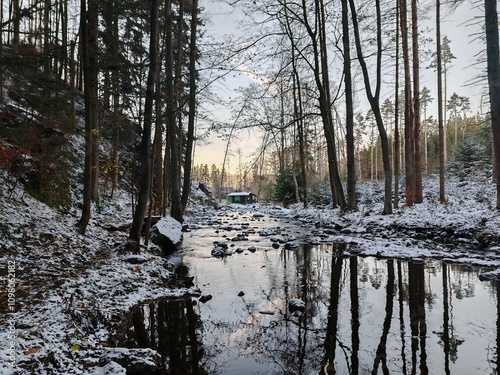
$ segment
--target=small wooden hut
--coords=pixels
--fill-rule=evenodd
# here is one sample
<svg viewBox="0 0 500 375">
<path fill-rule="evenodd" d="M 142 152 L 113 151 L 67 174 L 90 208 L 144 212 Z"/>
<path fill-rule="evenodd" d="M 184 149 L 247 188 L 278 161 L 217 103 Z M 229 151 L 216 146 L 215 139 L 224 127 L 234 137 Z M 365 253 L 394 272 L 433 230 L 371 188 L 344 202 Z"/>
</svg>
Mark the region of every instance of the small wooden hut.
<svg viewBox="0 0 500 375">
<path fill-rule="evenodd" d="M 257 196 L 254 194 L 250 192 L 233 192 L 227 195 L 228 203 L 243 204 L 250 204 L 257 203 Z"/>
</svg>

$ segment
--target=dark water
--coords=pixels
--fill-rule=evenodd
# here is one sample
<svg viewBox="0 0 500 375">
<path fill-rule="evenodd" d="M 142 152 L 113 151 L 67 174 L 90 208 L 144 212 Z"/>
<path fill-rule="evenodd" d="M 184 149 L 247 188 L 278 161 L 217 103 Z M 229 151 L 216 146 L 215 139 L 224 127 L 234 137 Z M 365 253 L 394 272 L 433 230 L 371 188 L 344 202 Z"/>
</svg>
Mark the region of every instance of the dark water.
<svg viewBox="0 0 500 375">
<path fill-rule="evenodd" d="M 266 218 L 254 221 L 250 215 L 222 219 L 226 221 L 213 226 L 214 223 L 204 222 L 201 228 L 185 235 L 182 256 L 183 262 L 204 294 L 212 297 L 206 304 L 197 299 L 161 300 L 134 308 L 128 337 L 122 342 L 128 346 L 148 346 L 157 349 L 166 360 L 164 374 L 497 374 L 499 333 L 499 290 L 496 283 L 478 280 L 479 270 L 444 263 L 438 260 L 408 262 L 367 257 L 343 257 L 344 247 L 336 244 L 304 245 L 295 250 L 273 249 L 269 236 L 259 236 L 258 231 L 261 227 L 276 228 L 279 224 L 281 233 L 275 236 L 281 239 L 302 233 L 300 226 Z M 248 241 L 237 241 L 234 246 L 246 249 L 254 244 L 256 252 L 247 251 L 223 258 L 211 257 L 212 242 L 224 235 L 232 238 L 244 230 L 255 229 L 255 233 L 248 234 Z M 289 312 L 288 300 L 298 297 L 306 303 L 304 312 Z M 246 225 L 228 229 L 227 220 L 238 220 Z"/>
</svg>

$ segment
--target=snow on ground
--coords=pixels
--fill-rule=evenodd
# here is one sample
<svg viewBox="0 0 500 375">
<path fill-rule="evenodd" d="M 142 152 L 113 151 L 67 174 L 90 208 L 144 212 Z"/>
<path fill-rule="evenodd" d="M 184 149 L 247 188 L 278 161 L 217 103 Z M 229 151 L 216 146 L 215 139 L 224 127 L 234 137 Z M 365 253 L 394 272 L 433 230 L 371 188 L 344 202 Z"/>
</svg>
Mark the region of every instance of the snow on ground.
<svg viewBox="0 0 500 375">
<path fill-rule="evenodd" d="M 0 271 L 1 284 L 0 299 L 0 374 L 77 374 L 108 373 L 105 368 L 96 367 L 109 333 L 109 322 L 137 303 L 158 297 L 187 294 L 200 294 L 199 290 L 168 287 L 173 270 L 155 246 L 151 245 L 139 254 L 121 253 L 120 246 L 126 239 L 126 231 L 116 229 L 130 222 L 132 210 L 126 193 L 112 201 L 104 200 L 99 208 L 95 209 L 86 236 L 78 234 L 75 227 L 80 212 L 74 208 L 68 213 L 62 214 L 33 199 L 5 175 L 0 177 Z M 471 183 L 450 178 L 447 182 L 447 203 L 438 203 L 437 178 L 427 179 L 424 186 L 425 198 L 422 204 L 399 208 L 391 215 L 382 215 L 382 182 L 367 183 L 359 186 L 360 194 L 359 210 L 341 214 L 338 209 L 295 206 L 287 208 L 266 205 L 234 206 L 223 205 L 220 210 L 240 210 L 298 220 L 311 230 L 327 233 L 326 241 L 348 243 L 347 252 L 384 257 L 418 258 L 437 257 L 454 262 L 489 268 L 484 277 L 500 278 L 500 260 L 499 256 L 500 216 L 495 207 L 495 190 L 489 179 L 478 176 Z M 15 262 L 15 313 L 9 313 L 5 287 L 12 276 L 7 269 L 8 262 Z M 191 204 L 187 223 L 193 222 L 200 213 L 217 212 L 211 207 Z M 485 236 L 491 240 L 486 248 L 479 248 L 475 235 Z M 16 342 L 14 351 L 17 364 L 17 373 L 12 368 L 10 342 Z M 423 232 L 433 233 L 431 237 L 419 237 Z M 10 329 L 11 321 L 15 321 L 15 332 Z M 118 366 L 115 373 L 122 373 Z"/>
<path fill-rule="evenodd" d="M 383 182 L 364 183 L 358 187 L 361 198 L 357 211 L 342 214 L 337 210 L 328 209 L 302 208 L 299 204 L 287 210 L 289 216 L 297 218 L 309 224 L 314 221 L 322 226 L 340 225 L 340 235 L 331 236 L 329 240 L 351 244 L 351 249 L 357 254 L 410 259 L 421 258 L 442 258 L 450 262 L 493 268 L 484 271 L 483 278 L 499 278 L 500 273 L 496 268 L 500 267 L 500 212 L 495 209 L 496 193 L 490 178 L 478 175 L 467 181 L 448 176 L 445 187 L 446 203 L 439 204 L 439 188 L 437 175 L 424 180 L 424 202 L 410 207 L 404 206 L 404 201 L 400 200 L 400 207 L 390 215 L 383 215 Z"/>
<path fill-rule="evenodd" d="M 12 189 L 4 183 L 0 188 L 0 230 L 2 251 L 0 257 L 2 286 L 0 302 L 0 374 L 94 374 L 99 356 L 109 335 L 108 327 L 105 323 L 120 315 L 135 304 L 149 299 L 187 294 L 199 294 L 197 290 L 166 287 L 172 278 L 172 270 L 159 250 L 153 247 L 139 254 L 121 254 L 119 244 L 126 240 L 126 232 L 110 231 L 105 229 L 119 226 L 130 221 L 131 209 L 126 196 L 114 202 L 106 202 L 94 212 L 85 237 L 77 232 L 75 225 L 79 218 L 78 212 L 62 215 L 32 198 L 19 187 Z M 7 264 L 15 263 L 15 314 L 9 311 L 5 296 L 7 281 Z M 16 372 L 12 367 L 10 341 L 15 342 Z M 15 320 L 16 329 L 14 337 L 9 324 Z"/>
</svg>

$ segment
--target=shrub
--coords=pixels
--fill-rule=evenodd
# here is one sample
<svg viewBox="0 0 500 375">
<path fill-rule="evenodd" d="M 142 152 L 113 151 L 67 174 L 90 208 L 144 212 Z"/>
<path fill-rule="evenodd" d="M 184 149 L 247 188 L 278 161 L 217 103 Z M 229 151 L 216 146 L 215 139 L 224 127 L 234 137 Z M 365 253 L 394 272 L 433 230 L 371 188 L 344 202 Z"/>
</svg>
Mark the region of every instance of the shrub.
<svg viewBox="0 0 500 375">
<path fill-rule="evenodd" d="M 293 173 L 291 169 L 285 169 L 278 174 L 274 188 L 273 200 L 281 202 L 286 206 L 287 204 L 297 203 Z"/>
<path fill-rule="evenodd" d="M 484 168 L 492 163 L 487 149 L 483 143 L 477 138 L 466 138 L 458 144 L 455 155 L 454 160 L 450 162 L 449 166 L 451 171 L 455 173 L 459 177 L 464 177 L 476 171 Z"/>
</svg>

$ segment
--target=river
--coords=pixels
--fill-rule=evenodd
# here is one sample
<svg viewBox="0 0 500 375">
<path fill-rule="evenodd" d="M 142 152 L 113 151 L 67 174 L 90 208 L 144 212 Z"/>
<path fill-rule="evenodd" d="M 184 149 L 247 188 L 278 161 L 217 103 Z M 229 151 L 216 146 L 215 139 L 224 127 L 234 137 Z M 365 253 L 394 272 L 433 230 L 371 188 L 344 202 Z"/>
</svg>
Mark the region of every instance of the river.
<svg viewBox="0 0 500 375">
<path fill-rule="evenodd" d="M 167 365 L 161 374 L 215 374 L 219 375 L 270 374 L 480 374 L 496 374 L 500 335 L 500 317 L 499 289 L 496 282 L 479 280 L 480 269 L 446 263 L 438 259 L 420 259 L 406 260 L 351 256 L 346 245 L 303 239 L 307 232 L 299 223 L 287 219 L 245 211 L 237 212 L 226 211 L 215 217 L 200 217 L 185 234 L 182 249 L 171 255 L 171 262 L 184 265 L 203 297 L 155 300 L 132 309 L 130 324 L 121 344 L 131 347 L 152 347 L 161 353 Z M 233 254 L 221 257 L 212 256 L 213 242 L 226 243 Z M 290 305 L 291 301 L 300 301 L 298 310 Z"/>
</svg>

